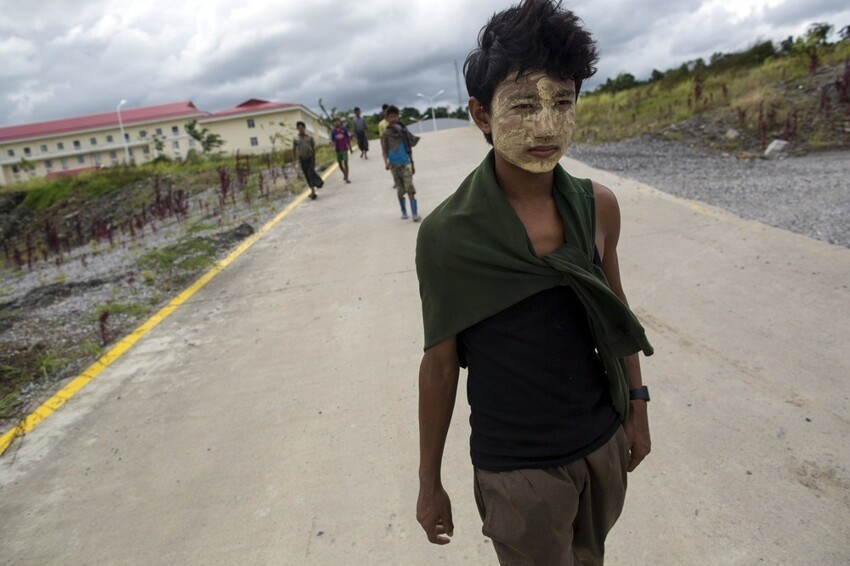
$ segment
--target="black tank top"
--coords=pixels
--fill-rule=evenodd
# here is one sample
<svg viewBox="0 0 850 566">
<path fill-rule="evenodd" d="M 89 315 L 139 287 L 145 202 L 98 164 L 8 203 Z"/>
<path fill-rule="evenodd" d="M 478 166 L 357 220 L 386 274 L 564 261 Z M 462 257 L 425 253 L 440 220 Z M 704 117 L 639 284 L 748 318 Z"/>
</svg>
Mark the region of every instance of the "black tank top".
<svg viewBox="0 0 850 566">
<path fill-rule="evenodd" d="M 585 309 L 571 288 L 559 286 L 536 294 L 466 329 L 458 335 L 458 354 L 461 365 L 468 368 L 467 392 L 471 410 L 471 431 L 470 446 L 473 465 L 483 470 L 496 471 L 560 466 L 581 458 L 607 442 L 621 424 L 611 402 L 603 367 L 595 349 Z"/>
</svg>

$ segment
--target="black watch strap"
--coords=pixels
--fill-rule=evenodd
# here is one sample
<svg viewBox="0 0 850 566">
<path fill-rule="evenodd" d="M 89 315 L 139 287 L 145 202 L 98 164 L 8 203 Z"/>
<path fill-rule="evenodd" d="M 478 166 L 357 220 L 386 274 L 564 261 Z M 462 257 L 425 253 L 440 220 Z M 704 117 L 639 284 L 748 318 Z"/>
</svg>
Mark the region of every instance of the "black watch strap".
<svg viewBox="0 0 850 566">
<path fill-rule="evenodd" d="M 636 389 L 631 389 L 629 392 L 629 400 L 642 400 L 647 402 L 651 401 L 650 400 L 649 392 L 647 386 L 642 386 Z"/>
</svg>

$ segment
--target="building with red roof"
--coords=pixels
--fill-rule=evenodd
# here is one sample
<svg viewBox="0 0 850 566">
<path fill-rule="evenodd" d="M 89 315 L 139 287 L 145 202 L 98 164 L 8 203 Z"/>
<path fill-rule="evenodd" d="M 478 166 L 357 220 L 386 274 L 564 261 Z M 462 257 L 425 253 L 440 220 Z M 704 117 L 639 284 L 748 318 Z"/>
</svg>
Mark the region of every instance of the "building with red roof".
<svg viewBox="0 0 850 566">
<path fill-rule="evenodd" d="M 317 115 L 302 105 L 250 99 L 236 106 L 212 113 L 198 109 L 191 101 L 186 101 L 136 108 L 124 108 L 123 104 L 112 111 L 89 115 L 0 128 L 0 186 L 37 177 L 53 176 L 124 163 L 145 163 L 161 155 L 183 160 L 191 149 L 201 150 L 196 140 L 189 136 L 185 127 L 188 122 L 196 120 L 199 128 L 207 128 L 209 132 L 220 135 L 224 143 L 220 149 L 226 153 L 259 153 L 288 148 L 295 133 L 295 121 L 304 121 L 318 141 L 327 139 L 327 132 L 320 124 Z"/>
</svg>

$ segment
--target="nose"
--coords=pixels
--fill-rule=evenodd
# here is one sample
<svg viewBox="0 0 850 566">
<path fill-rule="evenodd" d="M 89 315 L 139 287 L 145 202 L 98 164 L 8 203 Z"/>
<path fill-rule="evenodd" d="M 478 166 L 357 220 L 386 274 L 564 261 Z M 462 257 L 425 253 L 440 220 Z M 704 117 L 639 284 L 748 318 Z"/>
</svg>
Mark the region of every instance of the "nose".
<svg viewBox="0 0 850 566">
<path fill-rule="evenodd" d="M 532 132 L 535 138 L 540 138 L 544 139 L 554 137 L 557 129 L 557 114 L 555 108 L 548 106 L 544 106 L 539 112 L 535 119 Z"/>
</svg>

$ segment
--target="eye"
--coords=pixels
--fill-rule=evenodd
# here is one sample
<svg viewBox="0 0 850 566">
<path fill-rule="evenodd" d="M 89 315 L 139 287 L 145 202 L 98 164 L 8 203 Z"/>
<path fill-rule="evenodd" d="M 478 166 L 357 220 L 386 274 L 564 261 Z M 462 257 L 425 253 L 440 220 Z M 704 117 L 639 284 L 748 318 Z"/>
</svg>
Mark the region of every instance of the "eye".
<svg viewBox="0 0 850 566">
<path fill-rule="evenodd" d="M 519 103 L 512 106 L 512 109 L 521 110 L 526 110 L 533 109 L 534 105 L 531 103 Z"/>
<path fill-rule="evenodd" d="M 572 106 L 573 102 L 572 99 L 560 99 L 556 101 L 556 105 L 559 106 L 568 107 Z"/>
</svg>

